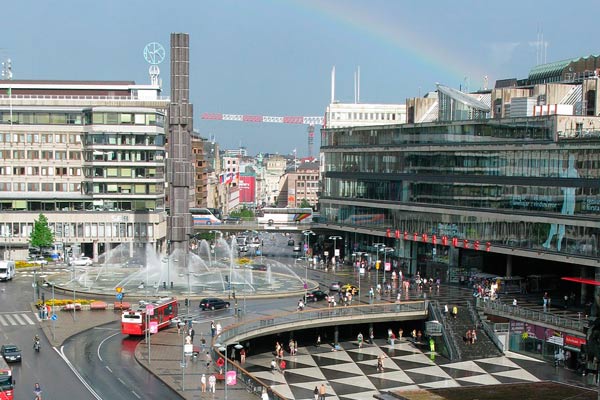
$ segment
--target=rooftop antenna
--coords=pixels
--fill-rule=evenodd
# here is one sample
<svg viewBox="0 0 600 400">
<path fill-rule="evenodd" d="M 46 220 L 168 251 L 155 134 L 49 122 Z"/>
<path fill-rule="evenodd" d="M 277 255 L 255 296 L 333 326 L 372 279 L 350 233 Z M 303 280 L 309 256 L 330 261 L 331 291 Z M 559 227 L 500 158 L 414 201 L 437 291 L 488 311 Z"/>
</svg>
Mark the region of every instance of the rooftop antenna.
<svg viewBox="0 0 600 400">
<path fill-rule="evenodd" d="M 358 66 L 357 69 L 357 102 L 360 103 L 360 66 Z"/>
<path fill-rule="evenodd" d="M 487 75 L 484 75 L 483 80 L 483 90 L 487 90 L 488 88 L 488 84 L 489 80 Z"/>
<path fill-rule="evenodd" d="M 331 103 L 334 103 L 335 101 L 335 66 L 333 66 L 331 74 Z"/>
<path fill-rule="evenodd" d="M 144 48 L 143 52 L 145 60 L 150 64 L 149 71 L 151 85 L 158 86 L 160 87 L 162 85 L 162 81 L 159 76 L 160 76 L 160 70 L 158 65 L 163 62 L 166 54 L 164 47 L 160 43 L 156 42 L 149 42 Z"/>
</svg>

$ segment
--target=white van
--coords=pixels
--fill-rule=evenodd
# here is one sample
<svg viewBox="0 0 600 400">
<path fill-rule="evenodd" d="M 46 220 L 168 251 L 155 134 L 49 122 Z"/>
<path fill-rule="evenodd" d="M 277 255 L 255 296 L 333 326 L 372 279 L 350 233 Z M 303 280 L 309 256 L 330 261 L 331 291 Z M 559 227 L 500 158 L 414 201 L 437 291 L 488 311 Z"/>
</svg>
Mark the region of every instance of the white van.
<svg viewBox="0 0 600 400">
<path fill-rule="evenodd" d="M 11 260 L 4 260 L 0 261 L 0 281 L 5 281 L 12 280 L 15 275 L 15 262 Z"/>
</svg>

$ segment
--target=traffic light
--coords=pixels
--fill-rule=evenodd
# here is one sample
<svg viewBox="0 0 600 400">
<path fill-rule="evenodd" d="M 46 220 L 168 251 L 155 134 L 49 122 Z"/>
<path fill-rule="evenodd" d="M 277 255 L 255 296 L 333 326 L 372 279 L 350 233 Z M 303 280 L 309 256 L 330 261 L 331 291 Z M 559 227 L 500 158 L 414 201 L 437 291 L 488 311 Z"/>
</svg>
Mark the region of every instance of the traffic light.
<svg viewBox="0 0 600 400">
<path fill-rule="evenodd" d="M 185 298 L 184 303 L 186 307 L 189 306 L 189 299 L 187 298 Z"/>
</svg>

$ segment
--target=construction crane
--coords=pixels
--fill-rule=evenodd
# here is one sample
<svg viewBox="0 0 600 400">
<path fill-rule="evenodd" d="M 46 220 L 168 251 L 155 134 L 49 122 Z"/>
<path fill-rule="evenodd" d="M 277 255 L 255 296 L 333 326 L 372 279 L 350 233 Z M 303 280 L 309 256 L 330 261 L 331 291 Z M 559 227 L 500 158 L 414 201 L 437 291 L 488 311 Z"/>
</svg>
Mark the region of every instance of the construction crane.
<svg viewBox="0 0 600 400">
<path fill-rule="evenodd" d="M 241 122 L 264 123 L 276 123 L 293 124 L 308 125 L 308 156 L 312 158 L 313 154 L 314 136 L 315 125 L 319 125 L 323 126 L 324 122 L 324 117 L 312 116 L 308 117 L 304 116 L 271 116 L 249 115 L 231 114 L 209 113 L 203 113 L 200 119 L 211 120 L 234 121 Z"/>
</svg>

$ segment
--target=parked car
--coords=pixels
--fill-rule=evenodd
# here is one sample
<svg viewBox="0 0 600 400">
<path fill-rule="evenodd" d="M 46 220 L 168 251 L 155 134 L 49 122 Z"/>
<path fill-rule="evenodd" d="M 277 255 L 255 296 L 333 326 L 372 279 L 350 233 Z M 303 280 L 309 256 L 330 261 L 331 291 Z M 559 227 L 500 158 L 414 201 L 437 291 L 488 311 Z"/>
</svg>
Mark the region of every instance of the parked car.
<svg viewBox="0 0 600 400">
<path fill-rule="evenodd" d="M 230 303 L 223 300 L 224 299 L 216 298 L 205 298 L 200 301 L 199 307 L 200 307 L 203 311 L 208 309 L 213 310 L 225 308 L 229 308 L 230 307 Z"/>
<path fill-rule="evenodd" d="M 6 344 L 8 345 L 2 345 L 0 349 L 0 353 L 7 363 L 8 362 L 21 362 L 21 351 L 16 345 L 10 344 Z"/>
<path fill-rule="evenodd" d="M 236 217 L 228 216 L 223 219 L 223 222 L 226 224 L 239 224 L 241 223 L 241 219 L 240 217 Z"/>
<path fill-rule="evenodd" d="M 30 257 L 28 261 L 31 263 L 36 264 L 43 266 L 47 265 L 48 263 L 48 262 L 44 257 L 40 256 L 35 256 L 37 257 Z"/>
<path fill-rule="evenodd" d="M 288 246 L 294 246 L 295 244 L 295 243 L 294 239 L 289 239 L 288 242 Z"/>
<path fill-rule="evenodd" d="M 321 290 L 314 290 L 306 294 L 305 303 L 309 301 L 310 301 L 314 302 L 324 300 L 329 295 Z"/>
<path fill-rule="evenodd" d="M 93 262 L 92 262 L 91 258 L 84 256 L 81 257 L 76 259 L 71 259 L 70 261 L 72 265 L 79 266 L 91 266 Z"/>
<path fill-rule="evenodd" d="M 355 295 L 359 293 L 358 287 L 355 286 L 351 284 L 344 284 L 340 289 L 340 291 L 345 292 L 343 293 L 349 292 L 353 295 Z"/>
<path fill-rule="evenodd" d="M 330 291 L 339 291 L 342 284 L 341 282 L 332 282 L 329 288 Z"/>
</svg>

